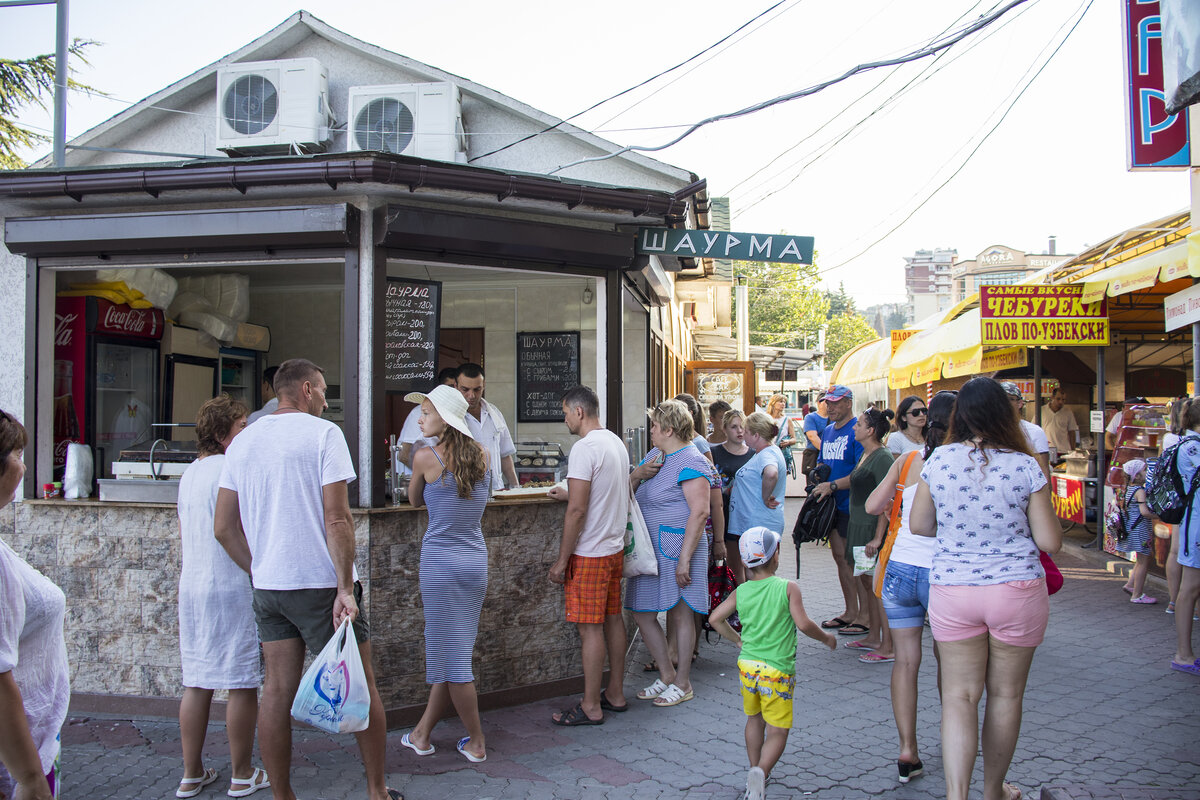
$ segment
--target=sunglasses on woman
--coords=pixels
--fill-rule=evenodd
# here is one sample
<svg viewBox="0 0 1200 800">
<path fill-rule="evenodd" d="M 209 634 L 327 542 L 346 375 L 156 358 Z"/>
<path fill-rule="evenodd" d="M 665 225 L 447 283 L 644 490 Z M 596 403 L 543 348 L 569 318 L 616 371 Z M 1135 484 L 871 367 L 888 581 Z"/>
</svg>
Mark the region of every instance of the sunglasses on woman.
<svg viewBox="0 0 1200 800">
<path fill-rule="evenodd" d="M 910 410 L 909 414 L 913 416 L 924 416 L 928 413 L 926 408 L 921 408 L 919 409 Z"/>
</svg>

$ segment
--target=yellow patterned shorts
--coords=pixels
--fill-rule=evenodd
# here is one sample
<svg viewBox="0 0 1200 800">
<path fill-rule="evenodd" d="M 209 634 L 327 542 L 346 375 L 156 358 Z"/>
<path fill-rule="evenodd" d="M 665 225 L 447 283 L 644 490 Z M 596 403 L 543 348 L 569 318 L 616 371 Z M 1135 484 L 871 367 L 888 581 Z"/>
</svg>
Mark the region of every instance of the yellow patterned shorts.
<svg viewBox="0 0 1200 800">
<path fill-rule="evenodd" d="M 790 729 L 793 721 L 793 700 L 795 681 L 795 676 L 786 674 L 762 662 L 738 659 L 738 663 L 744 710 L 747 716 L 761 715 L 767 724 L 777 728 Z"/>
</svg>

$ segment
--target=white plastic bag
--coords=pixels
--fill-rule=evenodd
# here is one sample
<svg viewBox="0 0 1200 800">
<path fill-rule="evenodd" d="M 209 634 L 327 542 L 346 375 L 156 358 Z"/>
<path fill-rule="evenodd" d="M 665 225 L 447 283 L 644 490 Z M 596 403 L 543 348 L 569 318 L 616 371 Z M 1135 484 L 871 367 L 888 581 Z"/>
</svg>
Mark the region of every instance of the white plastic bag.
<svg viewBox="0 0 1200 800">
<path fill-rule="evenodd" d="M 623 576 L 627 578 L 642 575 L 658 575 L 657 561 L 648 529 L 635 497 L 630 489 L 628 518 L 625 539 Z"/>
<path fill-rule="evenodd" d="M 854 576 L 872 573 L 876 565 L 876 556 L 866 556 L 866 546 L 857 546 L 852 548 L 852 553 L 854 560 Z"/>
<path fill-rule="evenodd" d="M 362 731 L 368 727 L 370 696 L 358 647 L 348 616 L 305 673 L 291 708 L 291 714 L 297 720 L 332 733 L 345 733 Z"/>
<path fill-rule="evenodd" d="M 90 497 L 93 474 L 93 459 L 91 449 L 86 445 L 75 443 L 69 443 L 67 449 L 63 485 L 63 499 L 81 499 Z"/>
</svg>

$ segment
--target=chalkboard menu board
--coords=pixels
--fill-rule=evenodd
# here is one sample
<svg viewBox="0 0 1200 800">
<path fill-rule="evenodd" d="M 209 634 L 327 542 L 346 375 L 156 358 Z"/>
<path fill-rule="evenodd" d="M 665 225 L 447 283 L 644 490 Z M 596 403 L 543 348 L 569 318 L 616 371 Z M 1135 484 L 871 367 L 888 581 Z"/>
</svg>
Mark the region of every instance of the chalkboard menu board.
<svg viewBox="0 0 1200 800">
<path fill-rule="evenodd" d="M 384 290 L 384 369 L 386 390 L 395 392 L 426 391 L 436 385 L 441 282 L 388 278 Z"/>
<path fill-rule="evenodd" d="M 561 421 L 563 417 L 561 401 L 562 394 L 581 383 L 580 360 L 580 333 L 576 331 L 562 332 L 521 332 L 517 334 L 517 394 L 519 422 Z"/>
</svg>

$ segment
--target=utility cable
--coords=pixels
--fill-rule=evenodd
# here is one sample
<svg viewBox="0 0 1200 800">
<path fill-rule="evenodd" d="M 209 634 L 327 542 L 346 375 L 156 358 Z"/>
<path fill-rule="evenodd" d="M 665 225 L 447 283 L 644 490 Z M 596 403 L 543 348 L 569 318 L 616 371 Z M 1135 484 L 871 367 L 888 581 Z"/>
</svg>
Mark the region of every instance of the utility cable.
<svg viewBox="0 0 1200 800">
<path fill-rule="evenodd" d="M 897 70 L 893 70 L 873 86 L 853 100 L 838 112 L 827 119 L 818 127 L 777 155 L 761 167 L 726 190 L 722 193 L 730 197 L 740 187 L 770 167 L 783 157 L 814 137 L 855 106 L 874 92 L 895 74 Z M 943 35 L 966 16 L 972 9 L 967 9 L 938 35 Z M 856 123 L 850 130 L 864 123 L 873 113 Z M 907 85 L 898 91 L 903 92 Z M 882 103 L 876 110 L 883 108 Z M 899 93 L 893 93 L 893 98 Z"/>
<path fill-rule="evenodd" d="M 963 50 L 953 54 L 941 53 L 916 75 L 856 123 L 813 153 L 812 158 L 803 164 L 798 172 L 781 185 L 757 198 L 744 207 L 739 207 L 739 213 L 743 213 L 793 184 L 801 175 L 874 117 L 896 103 L 919 85 L 927 81 L 972 51 L 1027 11 L 1033 5 L 1028 5 L 998 25 L 989 29 L 983 36 L 973 41 Z M 787 154 L 826 126 L 822 126 L 781 155 Z M 805 156 L 780 169 L 773 177 L 796 166 Z M 769 178 L 757 184 L 755 188 L 763 188 L 770 182 Z"/>
<path fill-rule="evenodd" d="M 691 62 L 720 45 L 765 15 L 782 5 L 789 0 L 779 0 L 772 5 L 708 47 L 685 60 L 637 84 L 607 98 L 597 102 L 585 109 L 542 130 L 525 136 L 510 143 L 473 158 L 469 159 L 468 163 L 496 154 L 514 146 L 554 130 L 560 126 L 589 112 L 600 106 L 635 90 Z"/>
<path fill-rule="evenodd" d="M 1086 6 L 1064 37 L 1046 60 L 1019 92 L 1000 117 L 957 168 L 923 200 L 895 225 L 865 248 L 849 258 L 833 266 L 817 271 L 820 276 L 845 266 L 866 253 L 894 233 L 909 220 L 961 172 L 983 145 L 999 127 L 1023 95 L 1042 73 L 1069 39 L 1092 6 L 1095 0 L 1088 0 Z"/>
<path fill-rule="evenodd" d="M 677 144 L 701 128 L 716 122 L 747 116 L 781 104 L 812 95 L 861 73 L 884 67 L 908 63 L 937 53 L 950 47 L 974 33 L 988 26 L 1012 9 L 1030 0 L 1013 0 L 995 14 L 980 18 L 953 36 L 928 47 L 898 57 L 856 65 L 841 75 L 807 88 L 773 98 L 739 110 L 709 117 L 693 124 L 683 133 L 667 143 L 653 146 L 631 145 L 603 155 L 579 160 L 558 167 L 547 174 L 551 174 L 582 164 L 606 160 L 634 151 L 645 152 L 661 151 Z"/>
</svg>

